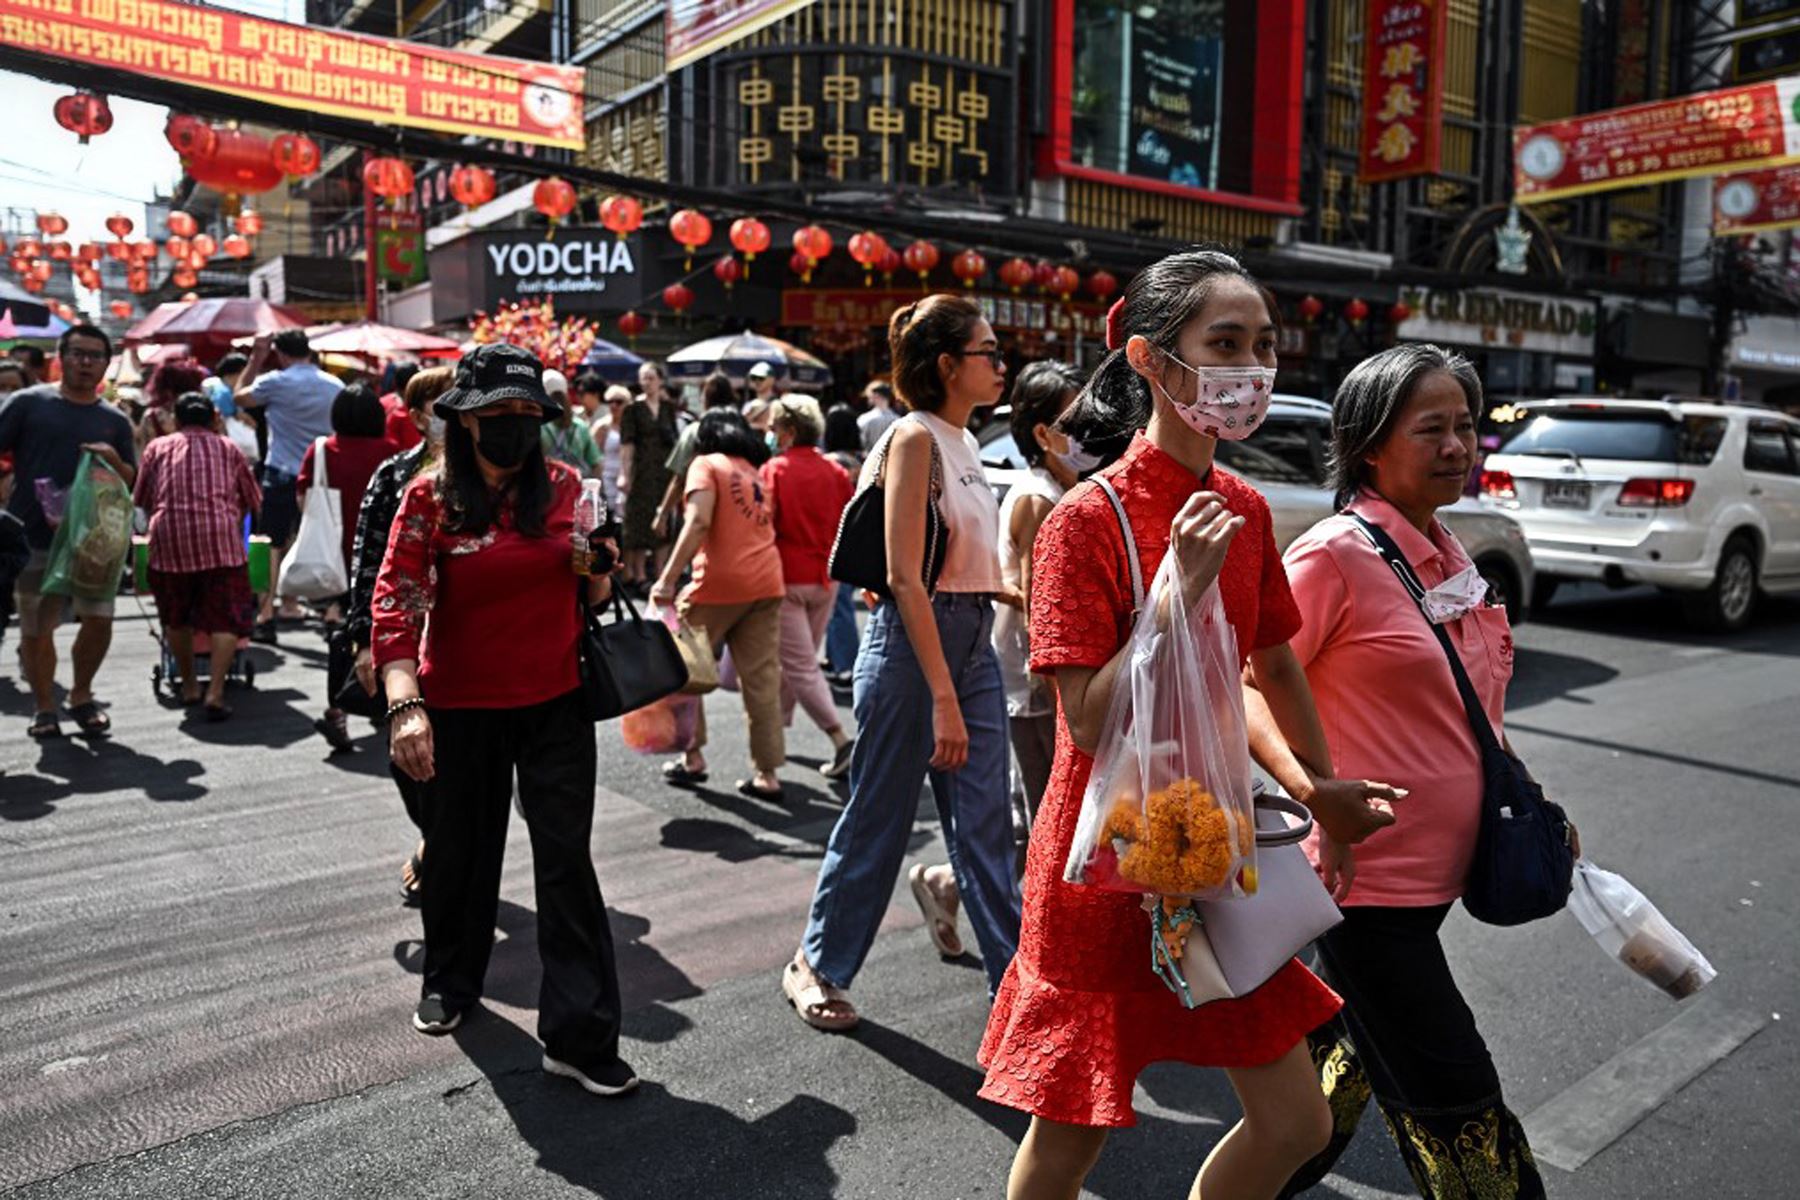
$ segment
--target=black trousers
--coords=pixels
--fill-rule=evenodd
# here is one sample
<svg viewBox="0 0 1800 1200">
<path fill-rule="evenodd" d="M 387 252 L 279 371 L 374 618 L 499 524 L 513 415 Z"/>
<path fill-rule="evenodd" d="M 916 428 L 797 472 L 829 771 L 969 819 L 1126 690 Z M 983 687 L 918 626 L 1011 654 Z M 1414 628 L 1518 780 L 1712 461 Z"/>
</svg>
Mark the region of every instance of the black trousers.
<svg viewBox="0 0 1800 1200">
<path fill-rule="evenodd" d="M 480 998 L 493 941 L 514 774 L 531 841 L 542 974 L 538 1031 L 549 1055 L 579 1066 L 608 1064 L 618 1056 L 620 998 L 611 932 L 589 850 L 596 788 L 595 731 L 577 691 L 542 704 L 513 709 L 431 709 L 437 775 L 422 796 L 428 857 L 421 888 L 425 941 L 422 991 L 441 993 L 452 1006 L 465 1007 Z"/>
<path fill-rule="evenodd" d="M 1416 908 L 1354 906 L 1344 909 L 1345 921 L 1318 941 L 1319 975 L 1346 1000 L 1340 1015 L 1308 1038 L 1333 1115 L 1334 1135 L 1326 1150 L 1295 1175 L 1281 1195 L 1295 1196 L 1325 1177 L 1352 1138 L 1371 1094 L 1378 1104 L 1420 1195 L 1430 1200 L 1478 1196 L 1532 1200 L 1545 1192 L 1521 1124 L 1505 1104 L 1493 1060 L 1451 973 L 1438 934 L 1450 905 Z"/>
</svg>

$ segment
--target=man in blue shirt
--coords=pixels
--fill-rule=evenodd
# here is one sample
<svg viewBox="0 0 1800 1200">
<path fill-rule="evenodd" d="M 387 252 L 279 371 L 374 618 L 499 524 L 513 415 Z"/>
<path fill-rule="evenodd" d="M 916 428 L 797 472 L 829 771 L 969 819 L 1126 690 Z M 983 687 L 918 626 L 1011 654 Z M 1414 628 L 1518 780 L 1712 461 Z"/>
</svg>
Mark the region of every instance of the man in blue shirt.
<svg viewBox="0 0 1800 1200">
<path fill-rule="evenodd" d="M 234 395 L 239 406 L 264 410 L 268 431 L 268 447 L 262 470 L 263 505 L 262 526 L 271 543 L 271 583 L 279 578 L 280 566 L 299 524 L 295 485 L 305 450 L 315 439 L 331 434 L 331 408 L 343 384 L 316 364 L 304 329 L 286 329 L 273 336 L 258 336 L 249 362 Z M 263 600 L 253 640 L 274 643 L 274 588 Z M 264 372 L 272 356 L 277 370 Z"/>
</svg>

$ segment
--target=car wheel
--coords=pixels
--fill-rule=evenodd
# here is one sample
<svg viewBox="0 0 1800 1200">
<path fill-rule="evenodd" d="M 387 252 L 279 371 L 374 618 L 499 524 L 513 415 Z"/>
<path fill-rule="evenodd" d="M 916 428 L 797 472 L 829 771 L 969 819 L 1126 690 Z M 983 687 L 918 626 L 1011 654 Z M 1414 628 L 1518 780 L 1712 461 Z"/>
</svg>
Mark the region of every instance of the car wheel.
<svg viewBox="0 0 1800 1200">
<path fill-rule="evenodd" d="M 1490 603 L 1504 608 L 1510 624 L 1519 625 L 1524 618 L 1522 589 L 1513 568 L 1502 558 L 1487 555 L 1475 563 L 1478 572 L 1488 586 L 1488 599 Z"/>
<path fill-rule="evenodd" d="M 1758 580 L 1758 568 L 1754 547 L 1746 538 L 1730 539 L 1723 549 L 1713 582 L 1703 591 L 1683 596 L 1684 614 L 1692 624 L 1708 632 L 1729 633 L 1743 629 L 1749 622 L 1755 608 Z"/>
<path fill-rule="evenodd" d="M 1551 603 L 1557 592 L 1561 581 L 1557 577 L 1540 574 L 1535 578 L 1532 590 L 1530 608 L 1535 613 L 1540 613 Z"/>
</svg>

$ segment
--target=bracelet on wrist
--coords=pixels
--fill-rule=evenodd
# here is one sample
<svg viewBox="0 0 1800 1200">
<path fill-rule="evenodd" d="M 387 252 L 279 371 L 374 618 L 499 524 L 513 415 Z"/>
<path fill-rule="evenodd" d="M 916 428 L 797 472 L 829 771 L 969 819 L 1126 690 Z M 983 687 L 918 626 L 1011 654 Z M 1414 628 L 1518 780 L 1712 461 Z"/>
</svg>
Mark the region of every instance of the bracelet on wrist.
<svg viewBox="0 0 1800 1200">
<path fill-rule="evenodd" d="M 424 707 L 425 703 L 422 697 L 415 696 L 390 703 L 386 711 L 385 720 L 391 723 L 395 717 L 411 709 Z"/>
</svg>

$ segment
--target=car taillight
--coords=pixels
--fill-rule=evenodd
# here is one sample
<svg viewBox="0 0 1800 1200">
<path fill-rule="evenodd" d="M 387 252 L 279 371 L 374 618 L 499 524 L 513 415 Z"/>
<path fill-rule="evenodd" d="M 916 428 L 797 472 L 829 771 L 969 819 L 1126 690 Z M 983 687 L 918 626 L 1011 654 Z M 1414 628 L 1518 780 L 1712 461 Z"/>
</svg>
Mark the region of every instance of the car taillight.
<svg viewBox="0 0 1800 1200">
<path fill-rule="evenodd" d="M 1484 469 L 1480 474 L 1480 485 L 1482 493 L 1487 496 L 1499 499 L 1517 499 L 1517 491 L 1513 477 L 1508 471 Z"/>
<path fill-rule="evenodd" d="M 1621 487 L 1616 503 L 1621 507 L 1678 507 L 1686 504 L 1694 493 L 1695 481 L 1687 479 L 1634 478 L 1626 481 Z"/>
</svg>

